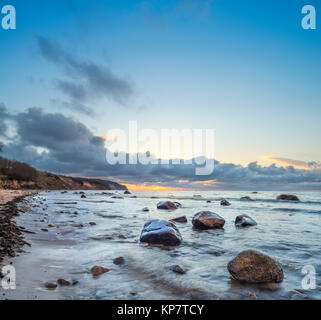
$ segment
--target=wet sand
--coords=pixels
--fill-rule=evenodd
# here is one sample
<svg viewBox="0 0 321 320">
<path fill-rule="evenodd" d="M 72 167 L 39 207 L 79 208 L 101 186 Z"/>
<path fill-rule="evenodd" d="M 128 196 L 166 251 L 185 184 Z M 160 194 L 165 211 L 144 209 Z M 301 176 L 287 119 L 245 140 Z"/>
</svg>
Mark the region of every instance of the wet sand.
<svg viewBox="0 0 321 320">
<path fill-rule="evenodd" d="M 28 214 L 21 214 L 13 219 L 17 226 L 23 226 L 22 237 L 30 246 L 25 245 L 20 249 L 15 250 L 15 257 L 5 256 L 0 263 L 0 269 L 4 266 L 9 264 L 15 267 L 16 273 L 16 290 L 4 290 L 0 285 L 0 300 L 8 299 L 19 300 L 31 300 L 68 299 L 63 290 L 49 291 L 44 287 L 44 283 L 50 280 L 56 281 L 57 268 L 62 265 L 66 261 L 53 263 L 52 252 L 55 248 L 55 244 L 54 237 L 49 233 L 39 231 L 45 227 L 45 222 L 40 222 L 43 218 L 29 207 L 28 196 L 33 196 L 37 191 L 9 190 L 0 190 L 0 210 L 6 207 L 10 202 L 19 200 L 19 211 L 28 212 Z M 28 197 L 25 199 L 20 197 Z"/>
</svg>

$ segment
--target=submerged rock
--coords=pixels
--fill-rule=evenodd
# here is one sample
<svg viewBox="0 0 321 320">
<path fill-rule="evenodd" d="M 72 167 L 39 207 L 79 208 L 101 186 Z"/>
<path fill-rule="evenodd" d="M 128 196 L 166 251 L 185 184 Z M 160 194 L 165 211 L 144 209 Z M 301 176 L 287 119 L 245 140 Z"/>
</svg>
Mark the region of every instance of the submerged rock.
<svg viewBox="0 0 321 320">
<path fill-rule="evenodd" d="M 220 205 L 225 206 L 230 206 L 231 205 L 230 202 L 224 199 L 222 201 L 221 199 Z"/>
<path fill-rule="evenodd" d="M 175 222 L 184 223 L 188 222 L 187 221 L 187 220 L 186 216 L 182 216 L 180 217 L 174 218 L 169 221 Z"/>
<path fill-rule="evenodd" d="M 72 284 L 70 282 L 64 279 L 61 278 L 57 280 L 57 283 L 61 286 L 69 286 Z"/>
<path fill-rule="evenodd" d="M 240 253 L 239 255 L 229 262 L 227 268 L 231 275 L 237 280 L 252 283 L 276 282 L 277 283 L 283 281 L 283 271 L 281 267 L 277 261 L 264 254 L 257 251 L 252 250 L 248 250 Z"/>
<path fill-rule="evenodd" d="M 141 210 L 144 212 L 149 212 L 149 208 L 147 207 L 145 207 Z"/>
<path fill-rule="evenodd" d="M 45 285 L 46 288 L 50 290 L 55 290 L 57 287 L 57 283 L 55 282 L 53 282 L 49 281 L 51 282 L 46 282 Z"/>
<path fill-rule="evenodd" d="M 202 211 L 195 214 L 192 220 L 192 223 L 195 228 L 203 230 L 207 229 L 218 228 L 223 228 L 225 222 L 224 218 L 223 218 L 217 214 L 210 211 Z"/>
<path fill-rule="evenodd" d="M 91 268 L 91 272 L 94 277 L 96 277 L 100 275 L 109 271 L 109 269 L 101 266 L 95 266 Z"/>
<path fill-rule="evenodd" d="M 243 201 L 253 201 L 253 199 L 248 196 L 243 196 L 245 197 L 241 197 L 240 200 Z"/>
<path fill-rule="evenodd" d="M 300 201 L 298 197 L 295 195 L 286 194 L 282 194 L 278 196 L 277 199 L 278 200 L 294 201 Z"/>
<path fill-rule="evenodd" d="M 240 215 L 236 217 L 235 221 L 235 225 L 238 227 L 242 227 L 253 226 L 257 225 L 256 221 L 249 216 L 245 214 L 244 215 Z"/>
<path fill-rule="evenodd" d="M 185 272 L 183 268 L 178 265 L 173 265 L 170 267 L 170 271 L 171 270 L 176 273 L 181 274 L 185 274 Z"/>
<path fill-rule="evenodd" d="M 180 244 L 182 240 L 181 234 L 177 228 L 172 222 L 164 220 L 160 220 L 156 219 L 158 220 L 153 220 L 146 222 L 143 229 L 140 237 L 140 241 L 152 244 L 160 244 L 170 246 L 175 246 Z"/>
<path fill-rule="evenodd" d="M 181 204 L 177 202 L 166 201 L 162 201 L 158 203 L 157 206 L 158 209 L 162 209 L 171 210 L 176 209 L 181 206 Z"/>
<path fill-rule="evenodd" d="M 125 261 L 123 257 L 118 257 L 114 259 L 113 262 L 115 265 L 119 265 L 124 264 Z"/>
</svg>

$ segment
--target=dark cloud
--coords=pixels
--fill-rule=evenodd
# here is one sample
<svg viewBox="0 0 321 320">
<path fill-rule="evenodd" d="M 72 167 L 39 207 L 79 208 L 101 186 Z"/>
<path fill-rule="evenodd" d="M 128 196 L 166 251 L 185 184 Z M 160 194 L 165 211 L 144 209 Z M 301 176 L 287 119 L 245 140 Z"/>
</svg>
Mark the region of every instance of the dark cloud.
<svg viewBox="0 0 321 320">
<path fill-rule="evenodd" d="M 78 175 L 82 176 L 107 178 L 134 184 L 144 183 L 187 188 L 214 189 L 238 189 L 277 190 L 292 189 L 321 190 L 321 169 L 306 170 L 293 168 L 293 166 L 279 167 L 274 164 L 264 167 L 255 162 L 251 163 L 247 166 L 243 166 L 230 163 L 221 163 L 215 160 L 215 169 L 211 175 L 195 176 L 195 164 L 167 165 L 109 165 L 106 161 L 106 151 L 104 139 L 95 135 L 82 123 L 58 113 L 47 113 L 39 108 L 32 108 L 14 115 L 9 115 L 3 105 L 0 111 L 16 123 L 17 139 L 6 144 L 4 148 L 4 154 L 10 158 L 27 162 L 39 169 L 58 173 Z"/>
<path fill-rule="evenodd" d="M 59 66 L 63 71 L 68 80 L 57 79 L 55 82 L 56 87 L 71 100 L 65 105 L 72 108 L 72 106 L 87 103 L 94 103 L 101 99 L 112 100 L 124 106 L 127 106 L 128 100 L 133 94 L 132 86 L 129 81 L 118 76 L 108 67 L 89 61 L 83 61 L 66 52 L 56 43 L 42 36 L 36 36 L 37 42 L 40 53 L 46 60 Z M 82 112 L 90 107 L 86 107 L 77 111 Z M 73 110 L 77 110 L 74 106 Z"/>
<path fill-rule="evenodd" d="M 73 143 L 77 144 L 92 140 L 93 135 L 85 125 L 77 121 L 58 113 L 53 114 L 44 112 L 41 108 L 30 108 L 26 111 L 20 113 L 12 117 L 15 120 L 18 133 L 21 141 L 27 145 L 30 145 L 38 147 L 42 147 L 54 150 L 60 149 L 65 143 Z"/>
<path fill-rule="evenodd" d="M 6 120 L 9 118 L 9 115 L 7 111 L 6 106 L 2 103 L 0 103 L 0 138 L 1 136 L 5 137 L 6 136 L 7 128 Z"/>
</svg>

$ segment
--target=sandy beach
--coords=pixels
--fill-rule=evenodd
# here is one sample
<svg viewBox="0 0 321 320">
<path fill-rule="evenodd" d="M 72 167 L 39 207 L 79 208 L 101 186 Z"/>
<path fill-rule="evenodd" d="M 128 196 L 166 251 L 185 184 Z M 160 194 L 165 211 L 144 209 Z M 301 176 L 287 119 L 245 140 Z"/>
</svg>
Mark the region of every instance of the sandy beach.
<svg viewBox="0 0 321 320">
<path fill-rule="evenodd" d="M 57 246 L 62 245 L 49 233 L 43 232 L 40 230 L 47 226 L 42 216 L 39 216 L 33 209 L 37 204 L 30 206 L 29 201 L 32 197 L 36 195 L 38 191 L 10 190 L 0 190 L 0 211 L 11 202 L 19 201 L 19 215 L 15 215 L 12 224 L 17 225 L 25 244 L 21 248 L 17 247 L 13 256 L 5 256 L 0 263 L 0 268 L 9 264 L 15 267 L 16 273 L 16 290 L 5 290 L 0 287 L 0 300 L 8 299 L 9 300 L 49 300 L 70 299 L 69 295 L 64 294 L 64 290 L 56 291 L 46 289 L 44 285 L 50 278 L 54 279 L 54 274 L 56 274 L 57 268 L 62 268 L 68 259 L 54 263 L 54 252 Z M 41 199 L 37 199 L 37 203 L 41 202 Z M 70 245 L 67 242 L 63 245 Z"/>
</svg>

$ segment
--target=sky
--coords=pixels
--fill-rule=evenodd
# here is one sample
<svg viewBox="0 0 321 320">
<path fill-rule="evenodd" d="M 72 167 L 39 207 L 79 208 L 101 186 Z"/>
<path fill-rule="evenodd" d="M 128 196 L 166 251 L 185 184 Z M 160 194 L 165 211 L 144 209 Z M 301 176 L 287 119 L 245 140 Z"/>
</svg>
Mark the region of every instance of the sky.
<svg viewBox="0 0 321 320">
<path fill-rule="evenodd" d="M 0 30 L 0 141 L 4 142 L 3 155 L 27 162 L 40 169 L 64 174 L 108 178 L 128 184 L 134 189 L 156 188 L 203 189 L 274 189 L 321 190 L 321 151 L 319 139 L 321 135 L 321 34 L 318 17 L 321 6 L 320 1 L 282 0 L 217 0 L 141 1 L 65 0 L 47 1 L 0 0 L 0 8 L 7 3 L 16 7 L 16 30 Z M 136 119 L 139 128 L 164 129 L 215 129 L 215 170 L 210 176 L 195 176 L 193 166 L 186 165 L 169 167 L 130 165 L 108 166 L 105 159 L 107 131 L 113 128 L 128 130 L 128 122 Z M 304 30 L 301 25 L 302 16 L 301 9 L 306 4 L 314 5 L 317 13 L 317 30 Z M 152 153 L 158 156 L 156 147 Z"/>
</svg>

